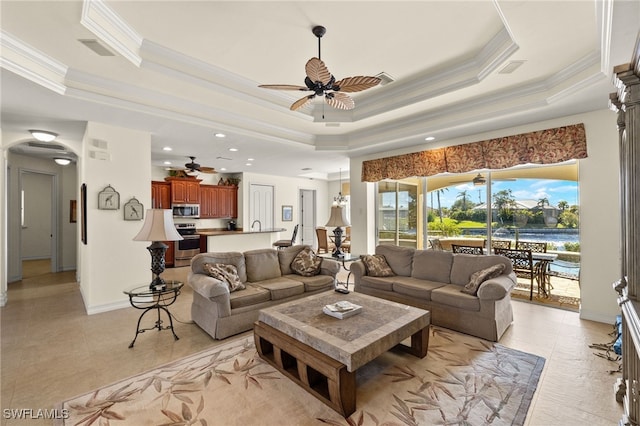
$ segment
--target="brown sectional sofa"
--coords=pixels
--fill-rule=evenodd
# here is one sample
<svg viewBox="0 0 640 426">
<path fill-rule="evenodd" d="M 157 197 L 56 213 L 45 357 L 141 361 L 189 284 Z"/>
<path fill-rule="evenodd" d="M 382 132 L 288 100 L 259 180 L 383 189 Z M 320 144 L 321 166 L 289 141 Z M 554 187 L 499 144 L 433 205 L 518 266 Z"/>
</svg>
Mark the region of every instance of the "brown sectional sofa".
<svg viewBox="0 0 640 426">
<path fill-rule="evenodd" d="M 194 322 L 217 340 L 252 329 L 254 323 L 257 319 L 259 310 L 271 306 L 324 291 L 332 290 L 340 265 L 336 260 L 323 258 L 318 275 L 308 277 L 295 274 L 290 266 L 295 256 L 307 246 L 299 245 L 277 250 L 271 248 L 254 250 L 244 252 L 202 253 L 192 259 L 188 282 L 194 291 L 191 311 Z M 227 283 L 210 276 L 203 269 L 205 263 L 213 264 L 217 263 L 234 265 L 237 269 L 239 278 L 246 288 L 230 292 Z"/>
<path fill-rule="evenodd" d="M 354 277 L 355 291 L 425 309 L 431 311 L 431 323 L 492 341 L 498 341 L 513 320 L 513 315 L 510 294 L 516 283 L 517 279 L 513 271 L 511 262 L 504 256 L 456 254 L 449 252 L 430 250 L 418 250 L 410 248 L 388 245 L 379 245 L 374 253 L 383 255 L 396 276 L 384 277 L 368 276 L 365 264 L 360 260 L 352 263 L 350 269 Z M 476 296 L 460 292 L 462 288 L 468 283 L 472 274 L 501 262 L 505 265 L 504 274 L 483 282 L 480 286 Z"/>
</svg>

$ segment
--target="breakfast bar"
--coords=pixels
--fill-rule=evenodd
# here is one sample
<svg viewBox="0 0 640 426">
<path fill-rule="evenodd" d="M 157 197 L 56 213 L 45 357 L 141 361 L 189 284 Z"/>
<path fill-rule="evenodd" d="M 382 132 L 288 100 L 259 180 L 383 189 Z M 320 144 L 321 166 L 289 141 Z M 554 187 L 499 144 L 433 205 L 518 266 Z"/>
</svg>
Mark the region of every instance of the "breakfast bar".
<svg viewBox="0 0 640 426">
<path fill-rule="evenodd" d="M 274 242 L 280 239 L 280 232 L 290 232 L 284 228 L 268 228 L 260 230 L 243 230 L 241 229 L 232 231 L 215 229 L 208 229 L 198 230 L 197 233 L 207 238 L 207 252 L 224 252 L 235 251 L 242 252 L 258 248 L 270 248 Z"/>
</svg>

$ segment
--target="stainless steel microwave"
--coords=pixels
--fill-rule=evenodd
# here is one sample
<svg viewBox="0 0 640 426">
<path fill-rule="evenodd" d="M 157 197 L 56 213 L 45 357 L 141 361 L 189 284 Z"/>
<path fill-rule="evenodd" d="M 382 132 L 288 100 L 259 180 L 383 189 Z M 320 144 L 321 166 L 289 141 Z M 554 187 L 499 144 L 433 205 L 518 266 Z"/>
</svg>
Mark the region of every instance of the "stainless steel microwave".
<svg viewBox="0 0 640 426">
<path fill-rule="evenodd" d="M 199 204 L 173 204 L 172 207 L 173 213 L 173 217 L 178 218 L 199 218 Z"/>
</svg>

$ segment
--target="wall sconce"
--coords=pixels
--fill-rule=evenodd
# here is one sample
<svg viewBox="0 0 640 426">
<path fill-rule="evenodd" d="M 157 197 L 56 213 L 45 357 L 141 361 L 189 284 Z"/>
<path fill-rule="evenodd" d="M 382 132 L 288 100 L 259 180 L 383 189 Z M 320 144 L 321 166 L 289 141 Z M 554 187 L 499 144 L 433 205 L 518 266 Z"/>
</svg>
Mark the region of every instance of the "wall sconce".
<svg viewBox="0 0 640 426">
<path fill-rule="evenodd" d="M 50 142 L 56 139 L 58 135 L 58 134 L 52 132 L 40 130 L 29 130 L 33 137 L 39 141 L 44 142 Z"/>
</svg>

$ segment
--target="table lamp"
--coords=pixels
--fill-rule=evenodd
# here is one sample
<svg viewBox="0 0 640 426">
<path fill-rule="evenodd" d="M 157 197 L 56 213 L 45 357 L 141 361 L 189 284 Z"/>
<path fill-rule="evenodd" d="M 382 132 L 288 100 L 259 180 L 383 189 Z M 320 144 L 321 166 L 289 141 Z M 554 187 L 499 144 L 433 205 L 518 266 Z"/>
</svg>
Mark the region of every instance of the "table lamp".
<svg viewBox="0 0 640 426">
<path fill-rule="evenodd" d="M 340 205 L 335 205 L 331 207 L 331 213 L 330 218 L 326 225 L 328 227 L 335 227 L 333 231 L 334 237 L 335 248 L 331 255 L 334 257 L 343 257 L 344 255 L 340 248 L 341 247 L 343 230 L 342 229 L 343 226 L 350 226 L 350 224 L 346 217 L 346 211 L 344 207 Z"/>
<path fill-rule="evenodd" d="M 150 285 L 150 289 L 162 289 L 166 282 L 159 276 L 165 269 L 165 254 L 168 247 L 163 241 L 174 241 L 183 240 L 183 237 L 176 230 L 172 215 L 172 210 L 168 209 L 148 209 L 145 216 L 145 221 L 141 230 L 133 239 L 135 241 L 153 241 L 147 248 L 151 256 L 151 271 L 155 275 Z"/>
</svg>

